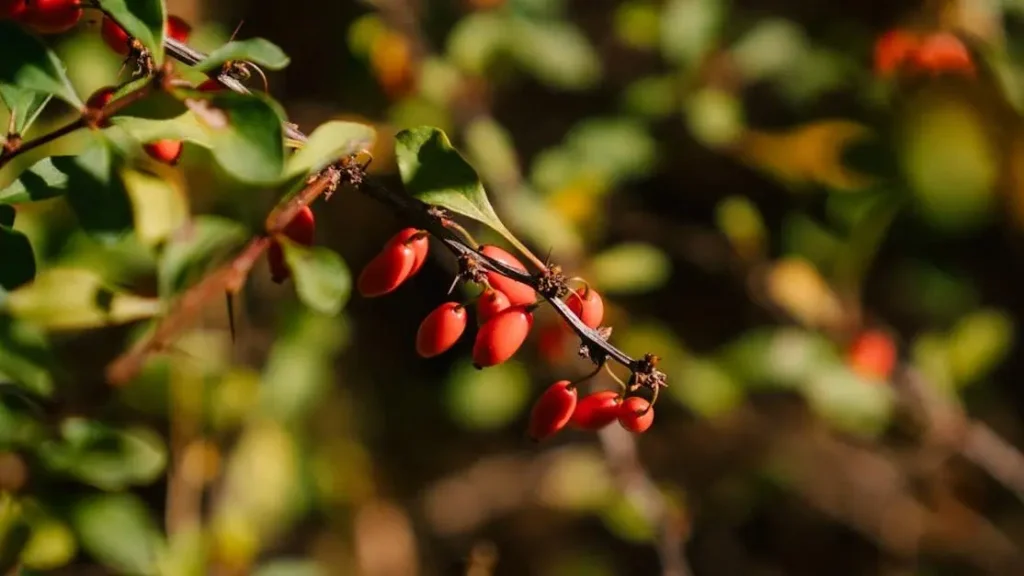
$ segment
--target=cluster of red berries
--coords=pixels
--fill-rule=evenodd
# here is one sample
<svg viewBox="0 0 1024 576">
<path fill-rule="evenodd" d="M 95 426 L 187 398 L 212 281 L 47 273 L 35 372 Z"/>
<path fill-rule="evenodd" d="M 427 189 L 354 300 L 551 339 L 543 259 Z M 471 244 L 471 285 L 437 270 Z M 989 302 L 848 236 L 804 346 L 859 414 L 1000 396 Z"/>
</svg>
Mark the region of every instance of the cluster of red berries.
<svg viewBox="0 0 1024 576">
<path fill-rule="evenodd" d="M 21 23 L 39 34 L 57 34 L 66 32 L 77 25 L 83 14 L 81 0 L 0 0 L 0 19 L 11 19 Z"/>
<path fill-rule="evenodd" d="M 894 29 L 883 34 L 876 42 L 874 52 L 874 72 L 881 77 L 890 77 L 901 71 L 916 73 L 957 73 L 973 75 L 975 71 L 975 65 L 970 51 L 960 38 L 950 32 L 940 32 L 928 34 L 921 34 L 901 29 Z"/>
<path fill-rule="evenodd" d="M 483 291 L 476 299 L 475 311 L 478 327 L 472 353 L 473 365 L 479 369 L 500 364 L 510 359 L 525 342 L 533 325 L 533 312 L 539 304 L 536 291 L 533 287 L 493 271 L 486 271 Z M 623 399 L 618 392 L 608 391 L 593 393 L 577 402 L 576 384 L 565 379 L 549 387 L 536 402 L 531 414 L 529 435 L 538 441 L 550 436 L 570 423 L 582 429 L 594 430 L 604 427 L 616 419 L 629 431 L 642 432 L 650 428 L 654 415 L 650 402 L 638 396 Z M 429 248 L 427 231 L 409 227 L 395 234 L 361 272 L 357 281 L 357 290 L 365 297 L 376 297 L 391 293 L 419 271 L 425 261 Z M 466 303 L 449 301 L 441 304 L 423 319 L 416 333 L 416 352 L 425 358 L 437 356 L 451 349 L 462 337 L 470 321 Z M 604 303 L 597 291 L 587 285 L 571 293 L 566 301 L 568 307 L 585 325 L 597 329 L 604 318 Z M 516 257 L 498 246 L 483 245 L 480 254 L 525 273 L 527 269 Z"/>
</svg>

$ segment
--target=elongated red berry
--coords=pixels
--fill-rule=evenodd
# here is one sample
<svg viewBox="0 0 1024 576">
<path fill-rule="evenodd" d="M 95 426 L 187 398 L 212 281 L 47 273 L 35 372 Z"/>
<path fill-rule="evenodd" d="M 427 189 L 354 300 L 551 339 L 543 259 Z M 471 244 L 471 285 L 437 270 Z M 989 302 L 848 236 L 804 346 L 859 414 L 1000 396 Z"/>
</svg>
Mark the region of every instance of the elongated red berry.
<svg viewBox="0 0 1024 576">
<path fill-rule="evenodd" d="M 478 325 L 481 325 L 512 305 L 505 294 L 499 291 L 491 289 L 487 289 L 479 298 L 477 304 L 477 319 Z"/>
<path fill-rule="evenodd" d="M 584 286 L 571 293 L 570 293 L 566 300 L 566 304 L 575 315 L 587 326 L 593 329 L 599 327 L 603 319 L 604 309 L 603 301 L 597 291 L 585 286 Z"/>
<path fill-rule="evenodd" d="M 80 0 L 27 0 L 25 4 L 25 10 L 22 15 L 22 21 L 33 30 L 41 34 L 57 34 L 66 32 L 75 26 L 81 18 L 83 11 Z"/>
<path fill-rule="evenodd" d="M 374 259 L 370 261 L 362 271 L 357 281 L 357 288 L 360 294 L 366 297 L 375 297 L 387 294 L 398 288 L 408 277 L 416 258 L 414 249 L 409 245 L 402 243 L 389 243 Z"/>
<path fill-rule="evenodd" d="M 409 272 L 407 277 L 412 277 L 420 270 L 425 261 L 429 251 L 429 246 L 428 235 L 426 231 L 410 227 L 403 229 L 394 235 L 389 241 L 389 243 L 403 243 L 411 247 L 414 253 L 415 257 L 412 268 Z"/>
<path fill-rule="evenodd" d="M 573 426 L 586 430 L 598 430 L 615 421 L 620 413 L 620 405 L 622 401 L 617 391 L 600 391 L 586 396 L 579 400 L 571 420 Z"/>
<path fill-rule="evenodd" d="M 974 70 L 974 65 L 972 57 L 968 49 L 961 39 L 952 33 L 943 32 L 929 35 L 912 54 L 911 59 L 916 68 L 932 73 L 957 72 L 973 74 Z"/>
<path fill-rule="evenodd" d="M 847 353 L 847 362 L 851 369 L 865 378 L 876 380 L 887 380 L 891 374 L 897 361 L 897 350 L 889 335 L 879 330 L 868 330 L 861 333 L 851 344 Z"/>
<path fill-rule="evenodd" d="M 160 162 L 171 165 L 175 165 L 179 161 L 183 148 L 183 142 L 179 140 L 167 139 L 160 139 L 143 145 L 144 149 L 149 156 Z"/>
<path fill-rule="evenodd" d="M 306 246 L 311 246 L 315 239 L 315 218 L 311 209 L 307 206 L 302 206 L 293 218 L 282 230 L 282 234 L 297 243 Z M 268 261 L 270 268 L 272 281 L 279 284 L 291 277 L 291 272 L 287 264 L 282 247 L 279 242 L 273 240 L 268 252 Z"/>
<path fill-rule="evenodd" d="M 181 18 L 170 14 L 167 18 L 165 30 L 166 36 L 175 40 L 183 43 L 187 42 L 191 32 L 191 26 Z"/>
<path fill-rule="evenodd" d="M 513 280 L 494 272 L 487 272 L 487 279 L 491 287 L 504 293 L 513 306 L 518 305 L 531 304 L 536 301 L 536 294 L 533 288 L 520 282 Z M 517 258 L 502 248 L 492 245 L 483 245 L 481 249 L 481 253 L 505 264 L 510 267 L 520 270 L 524 273 L 528 271 Z"/>
<path fill-rule="evenodd" d="M 494 316 L 479 328 L 474 344 L 473 355 L 473 365 L 479 368 L 500 364 L 511 358 L 524 342 L 532 326 L 533 316 L 524 306 L 512 306 Z"/>
<path fill-rule="evenodd" d="M 17 20 L 23 17 L 27 9 L 26 0 L 0 0 L 0 19 L 6 19 Z"/>
<path fill-rule="evenodd" d="M 577 405 L 577 391 L 569 380 L 561 380 L 550 386 L 536 401 L 531 411 L 528 427 L 528 435 L 535 441 L 539 441 L 549 438 L 566 426 L 572 417 Z"/>
<path fill-rule="evenodd" d="M 128 33 L 122 27 L 109 17 L 104 16 L 101 25 L 101 37 L 106 45 L 117 54 L 124 56 L 128 55 L 130 51 L 130 45 L 131 39 Z"/>
<path fill-rule="evenodd" d="M 642 433 L 651 427 L 654 419 L 654 409 L 646 399 L 634 396 L 623 400 L 619 406 L 618 421 L 622 427 L 631 432 L 638 433 Z"/>
<path fill-rule="evenodd" d="M 466 329 L 468 316 L 465 308 L 462 304 L 455 302 L 446 302 L 434 310 L 424 318 L 417 331 L 416 346 L 417 353 L 424 358 L 434 357 L 450 349 L 459 339 Z"/>
<path fill-rule="evenodd" d="M 541 358 L 551 364 L 556 364 L 561 362 L 566 359 L 572 332 L 562 321 L 558 321 L 546 324 L 538 328 L 537 349 Z"/>
<path fill-rule="evenodd" d="M 893 74 L 906 63 L 914 51 L 918 48 L 920 41 L 916 35 L 904 30 L 894 29 L 885 33 L 876 41 L 874 51 L 874 68 L 875 74 L 881 77 L 887 77 Z"/>
</svg>

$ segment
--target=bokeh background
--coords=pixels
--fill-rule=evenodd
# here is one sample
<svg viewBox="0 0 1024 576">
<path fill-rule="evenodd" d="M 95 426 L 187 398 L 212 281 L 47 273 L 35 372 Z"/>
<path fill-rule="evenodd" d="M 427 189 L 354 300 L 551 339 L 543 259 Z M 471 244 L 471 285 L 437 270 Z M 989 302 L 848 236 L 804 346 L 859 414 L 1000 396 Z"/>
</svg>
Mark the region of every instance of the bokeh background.
<svg viewBox="0 0 1024 576">
<path fill-rule="evenodd" d="M 387 298 L 352 297 L 338 318 L 302 310 L 289 284 L 275 285 L 261 262 L 236 305 L 238 340 L 232 344 L 220 303 L 167 354 L 124 390 L 107 387 L 102 371 L 138 326 L 51 337 L 59 400 L 54 421 L 68 442 L 21 447 L 0 455 L 0 485 L 17 494 L 33 529 L 24 570 L 65 574 L 466 575 L 919 575 L 1020 574 L 1024 529 L 1024 368 L 1017 331 L 1024 314 L 1021 227 L 1024 223 L 1023 2 L 1007 0 L 821 2 L 813 0 L 410 0 L 285 2 L 168 0 L 168 10 L 194 24 L 192 45 L 207 51 L 232 37 L 266 37 L 291 55 L 290 67 L 268 74 L 269 91 L 306 132 L 333 118 L 372 123 L 378 131 L 371 176 L 400 190 L 392 153 L 394 131 L 423 124 L 441 127 L 477 168 L 501 217 L 532 249 L 592 283 L 605 296 L 613 342 L 631 354 L 657 353 L 669 378 L 652 430 L 635 438 L 614 424 L 598 434 L 570 430 L 538 446 L 523 434 L 530 403 L 547 384 L 589 371 L 549 310 L 540 313 L 530 340 L 512 362 L 479 372 L 470 366 L 470 338 L 438 359 L 419 359 L 413 345 L 417 324 L 444 299 L 456 265 L 439 246 L 422 273 Z M 355 275 L 403 223 L 369 197 L 347 189 L 315 205 L 318 243 L 339 251 Z M 873 69 L 875 41 L 889 29 L 963 33 L 978 72 L 880 78 Z M 18 215 L 43 264 L 72 261 L 114 278 L 136 277 L 131 255 L 106 253 L 73 230 L 61 202 L 44 202 Z M 260 222 L 274 199 L 261 191 L 237 189 L 210 167 L 208 152 L 187 144 L 180 169 L 166 176 L 187 191 L 195 211 Z M 55 43 L 81 95 L 116 81 L 119 60 L 102 45 L 95 16 Z M 901 363 L 890 379 L 872 379 L 851 368 L 845 349 L 866 326 L 891 335 Z M 0 423 L 10 444 L 40 422 L 14 400 L 4 400 Z M 119 440 L 97 452 L 74 449 L 94 420 L 124 428 Z M 56 109 L 42 118 L 40 131 L 65 121 Z M 594 390 L 615 385 L 599 375 Z"/>
</svg>

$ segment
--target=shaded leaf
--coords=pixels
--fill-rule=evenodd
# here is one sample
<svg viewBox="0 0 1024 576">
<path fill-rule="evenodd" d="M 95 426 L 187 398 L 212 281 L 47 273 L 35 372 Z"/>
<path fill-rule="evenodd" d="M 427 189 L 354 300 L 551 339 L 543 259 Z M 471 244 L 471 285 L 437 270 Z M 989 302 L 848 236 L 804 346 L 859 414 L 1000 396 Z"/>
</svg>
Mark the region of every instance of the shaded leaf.
<svg viewBox="0 0 1024 576">
<path fill-rule="evenodd" d="M 140 41 L 150 53 L 157 67 L 163 62 L 164 52 L 163 47 L 166 23 L 166 9 L 163 0 L 99 0 L 100 6 L 116 20 L 130 36 Z"/>
<path fill-rule="evenodd" d="M 281 178 L 284 164 L 284 148 L 282 124 L 284 117 L 279 105 L 267 96 L 256 94 L 243 95 L 231 92 L 219 92 L 206 98 L 186 101 L 209 136 L 209 143 L 214 157 L 227 172 L 240 181 L 252 184 L 266 184 L 278 182 Z"/>
<path fill-rule="evenodd" d="M 42 159 L 20 174 L 17 179 L 4 188 L 0 190 L 0 204 L 15 204 L 25 202 L 43 200 L 61 195 L 66 192 L 68 181 L 68 176 L 54 165 L 54 157 Z"/>
<path fill-rule="evenodd" d="M 278 46 L 263 38 L 253 38 L 244 40 L 228 42 L 214 50 L 203 60 L 195 66 L 198 71 L 207 72 L 219 69 L 223 64 L 229 61 L 239 61 L 250 62 L 264 68 L 272 70 L 281 70 L 289 64 L 290 59 Z"/>
<path fill-rule="evenodd" d="M 154 574 L 158 554 L 163 545 L 163 539 L 145 504 L 131 492 L 95 496 L 84 499 L 75 506 L 72 513 L 72 524 L 85 551 L 106 566 L 120 573 L 138 575 Z"/>
<path fill-rule="evenodd" d="M 0 224 L 0 291 L 12 291 L 31 281 L 36 276 L 36 263 L 32 247 L 26 235 L 10 226 Z"/>
<path fill-rule="evenodd" d="M 0 83 L 0 98 L 15 118 L 13 126 L 15 132 L 24 135 L 52 97 L 52 94 L 45 93 L 24 89 L 18 86 L 4 83 Z"/>
<path fill-rule="evenodd" d="M 219 264 L 225 256 L 244 242 L 247 236 L 247 231 L 244 226 L 232 220 L 210 215 L 199 215 L 194 218 L 181 233 L 172 238 L 163 251 L 158 267 L 159 289 L 162 297 L 168 297 L 177 292 L 184 289 L 213 267 Z"/>
<path fill-rule="evenodd" d="M 305 247 L 282 236 L 276 239 L 282 246 L 288 267 L 291 271 L 297 294 L 302 302 L 312 309 L 327 315 L 335 315 L 339 313 L 350 295 L 351 287 L 351 278 L 348 268 L 337 253 L 324 247 Z"/>
<path fill-rule="evenodd" d="M 167 464 L 167 451 L 161 438 L 152 431 L 144 428 L 114 429 L 102 423 L 78 418 L 70 418 L 63 422 L 61 428 L 61 440 L 49 441 L 40 446 L 39 454 L 45 464 L 52 470 L 67 474 L 87 484 L 108 491 L 120 490 L 133 485 L 149 484 L 161 476 Z"/>
<path fill-rule="evenodd" d="M 660 249 L 652 245 L 642 243 L 628 242 L 612 247 L 594 256 L 590 262 L 587 278 L 604 292 L 621 294 L 646 292 L 658 288 L 667 280 L 671 273 L 671 262 Z"/>
<path fill-rule="evenodd" d="M 288 159 L 285 172 L 290 179 L 319 171 L 328 165 L 346 156 L 365 150 L 371 149 L 376 138 L 376 133 L 372 126 L 360 123 L 340 121 L 329 121 L 317 127 L 309 137 L 308 141 Z"/>
<path fill-rule="evenodd" d="M 0 20 L 0 46 L 3 46 L 3 56 L 0 60 L 0 85 L 15 86 L 24 91 L 29 91 L 56 96 L 79 110 L 84 104 L 74 90 L 65 72 L 63 63 L 36 37 L 19 24 L 9 20 Z"/>
<path fill-rule="evenodd" d="M 10 293 L 6 300 L 6 307 L 16 317 L 30 321 L 53 330 L 71 330 L 123 323 L 151 317 L 161 312 L 161 303 L 157 300 L 140 297 L 122 292 L 107 286 L 95 272 L 85 269 L 57 267 L 49 269 L 39 274 L 33 282 Z"/>
<path fill-rule="evenodd" d="M 104 141 L 103 145 L 93 147 L 78 156 L 62 156 L 53 158 L 53 167 L 68 176 L 66 198 L 83 229 L 97 240 L 106 243 L 117 241 L 129 233 L 134 225 L 130 198 L 120 177 L 120 169 L 123 162 Z"/>
<path fill-rule="evenodd" d="M 57 366 L 56 360 L 51 352 L 45 334 L 40 330 L 29 324 L 17 321 L 7 315 L 0 315 L 0 373 L 15 384 L 37 395 L 47 397 L 53 393 L 54 383 L 52 368 Z"/>
</svg>

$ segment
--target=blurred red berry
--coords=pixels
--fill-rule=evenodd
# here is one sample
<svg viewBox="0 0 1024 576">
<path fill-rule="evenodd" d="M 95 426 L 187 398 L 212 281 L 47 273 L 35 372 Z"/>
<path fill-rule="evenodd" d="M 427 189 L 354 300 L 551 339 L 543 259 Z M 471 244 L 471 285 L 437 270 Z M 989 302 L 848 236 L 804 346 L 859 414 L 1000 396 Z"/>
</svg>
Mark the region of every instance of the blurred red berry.
<svg viewBox="0 0 1024 576">
<path fill-rule="evenodd" d="M 510 279 L 495 272 L 487 272 L 487 280 L 491 287 L 504 293 L 512 306 L 518 305 L 533 304 L 536 300 L 536 294 L 533 288 L 520 282 Z M 502 248 L 492 245 L 483 245 L 481 249 L 481 253 L 503 263 L 512 268 L 518 269 L 525 273 L 527 270 L 517 258 Z"/>
<path fill-rule="evenodd" d="M 429 245 L 428 234 L 426 231 L 410 227 L 401 230 L 390 239 L 388 243 L 402 243 L 407 245 L 413 250 L 415 258 L 412 267 L 407 276 L 407 278 L 416 274 L 421 268 L 425 261 L 429 251 Z"/>
<path fill-rule="evenodd" d="M 384 248 L 362 271 L 357 281 L 357 288 L 360 294 L 366 297 L 375 297 L 390 293 L 396 289 L 407 279 L 416 259 L 416 253 L 411 245 L 400 242 L 389 242 Z"/>
<path fill-rule="evenodd" d="M 597 430 L 610 424 L 617 419 L 620 413 L 620 405 L 622 401 L 618 391 L 600 391 L 586 396 L 579 400 L 571 420 L 573 426 L 586 430 Z"/>
<path fill-rule="evenodd" d="M 419 326 L 416 339 L 416 349 L 418 354 L 425 358 L 436 356 L 450 349 L 459 339 L 465 331 L 467 324 L 467 311 L 462 304 L 455 302 L 446 302 L 428 314 Z"/>
<path fill-rule="evenodd" d="M 593 329 L 599 327 L 603 319 L 604 309 L 603 301 L 597 291 L 584 285 L 574 292 L 570 293 L 566 300 L 566 304 L 575 315 L 587 326 Z"/>
<path fill-rule="evenodd" d="M 881 77 L 887 77 L 892 75 L 902 66 L 907 63 L 908 59 L 918 47 L 920 42 L 917 36 L 905 30 L 895 29 L 883 34 L 875 43 L 874 56 L 874 66 L 875 74 Z"/>
<path fill-rule="evenodd" d="M 550 386 L 536 401 L 531 411 L 528 427 L 528 435 L 535 441 L 540 441 L 550 437 L 562 429 L 571 419 L 576 408 L 578 392 L 569 380 L 561 380 Z"/>
<path fill-rule="evenodd" d="M 631 432 L 638 433 L 642 433 L 649 429 L 653 423 L 654 417 L 654 409 L 646 399 L 634 395 L 623 400 L 619 406 L 618 417 L 618 421 L 622 427 Z"/>
<path fill-rule="evenodd" d="M 117 88 L 113 86 L 107 86 L 97 90 L 86 100 L 86 109 L 94 111 L 102 110 L 113 98 Z M 105 119 L 101 124 L 102 128 L 110 125 L 109 121 Z"/>
<path fill-rule="evenodd" d="M 83 14 L 83 10 L 80 0 L 26 0 L 25 9 L 21 18 L 24 23 L 39 34 L 57 34 L 66 32 L 77 25 Z"/>
<path fill-rule="evenodd" d="M 524 306 L 512 306 L 494 316 L 479 328 L 475 341 L 473 351 L 473 365 L 480 368 L 501 364 L 511 358 L 524 342 L 532 326 L 533 316 Z"/>
<path fill-rule="evenodd" d="M 101 29 L 101 36 L 106 45 L 116 53 L 123 56 L 127 56 L 130 53 L 131 39 L 127 32 L 119 25 L 114 21 L 105 15 L 102 20 Z"/>
<path fill-rule="evenodd" d="M 974 73 L 974 65 L 972 57 L 967 47 L 960 38 L 951 33 L 941 32 L 926 37 L 912 54 L 912 63 L 920 70 L 935 73 L 951 72 Z"/>
<path fill-rule="evenodd" d="M 160 162 L 170 165 L 176 165 L 180 158 L 183 148 L 183 142 L 179 140 L 167 139 L 162 139 L 144 144 L 144 149 L 149 156 Z"/>
<path fill-rule="evenodd" d="M 23 17 L 27 9 L 26 0 L 0 0 L 0 19 L 8 19 L 17 20 Z"/>
<path fill-rule="evenodd" d="M 478 325 L 482 325 L 497 314 L 510 307 L 511 305 L 506 295 L 498 290 L 488 289 L 479 297 L 477 304 L 477 319 Z"/>
<path fill-rule="evenodd" d="M 281 233 L 296 243 L 306 246 L 311 246 L 315 239 L 315 218 L 311 209 L 307 206 L 303 206 L 284 228 Z M 268 256 L 272 281 L 279 284 L 292 276 L 284 255 L 283 248 L 278 241 L 273 241 L 269 249 Z"/>
<path fill-rule="evenodd" d="M 219 91 L 225 88 L 216 80 L 212 78 L 209 78 L 196 86 L 196 89 L 203 92 L 214 92 Z"/>
<path fill-rule="evenodd" d="M 866 378 L 877 380 L 888 380 L 897 362 L 897 350 L 890 336 L 879 330 L 867 330 L 859 335 L 851 344 L 847 353 L 847 360 L 850 367 L 853 371 Z"/>
<path fill-rule="evenodd" d="M 167 37 L 183 43 L 187 42 L 191 32 L 191 26 L 181 18 L 177 16 L 170 15 L 167 19 L 165 31 Z"/>
<path fill-rule="evenodd" d="M 558 321 L 546 324 L 538 328 L 538 337 L 537 346 L 539 355 L 546 361 L 551 364 L 557 364 L 566 358 L 567 346 L 573 332 L 567 328 L 565 324 L 560 320 Z"/>
</svg>

